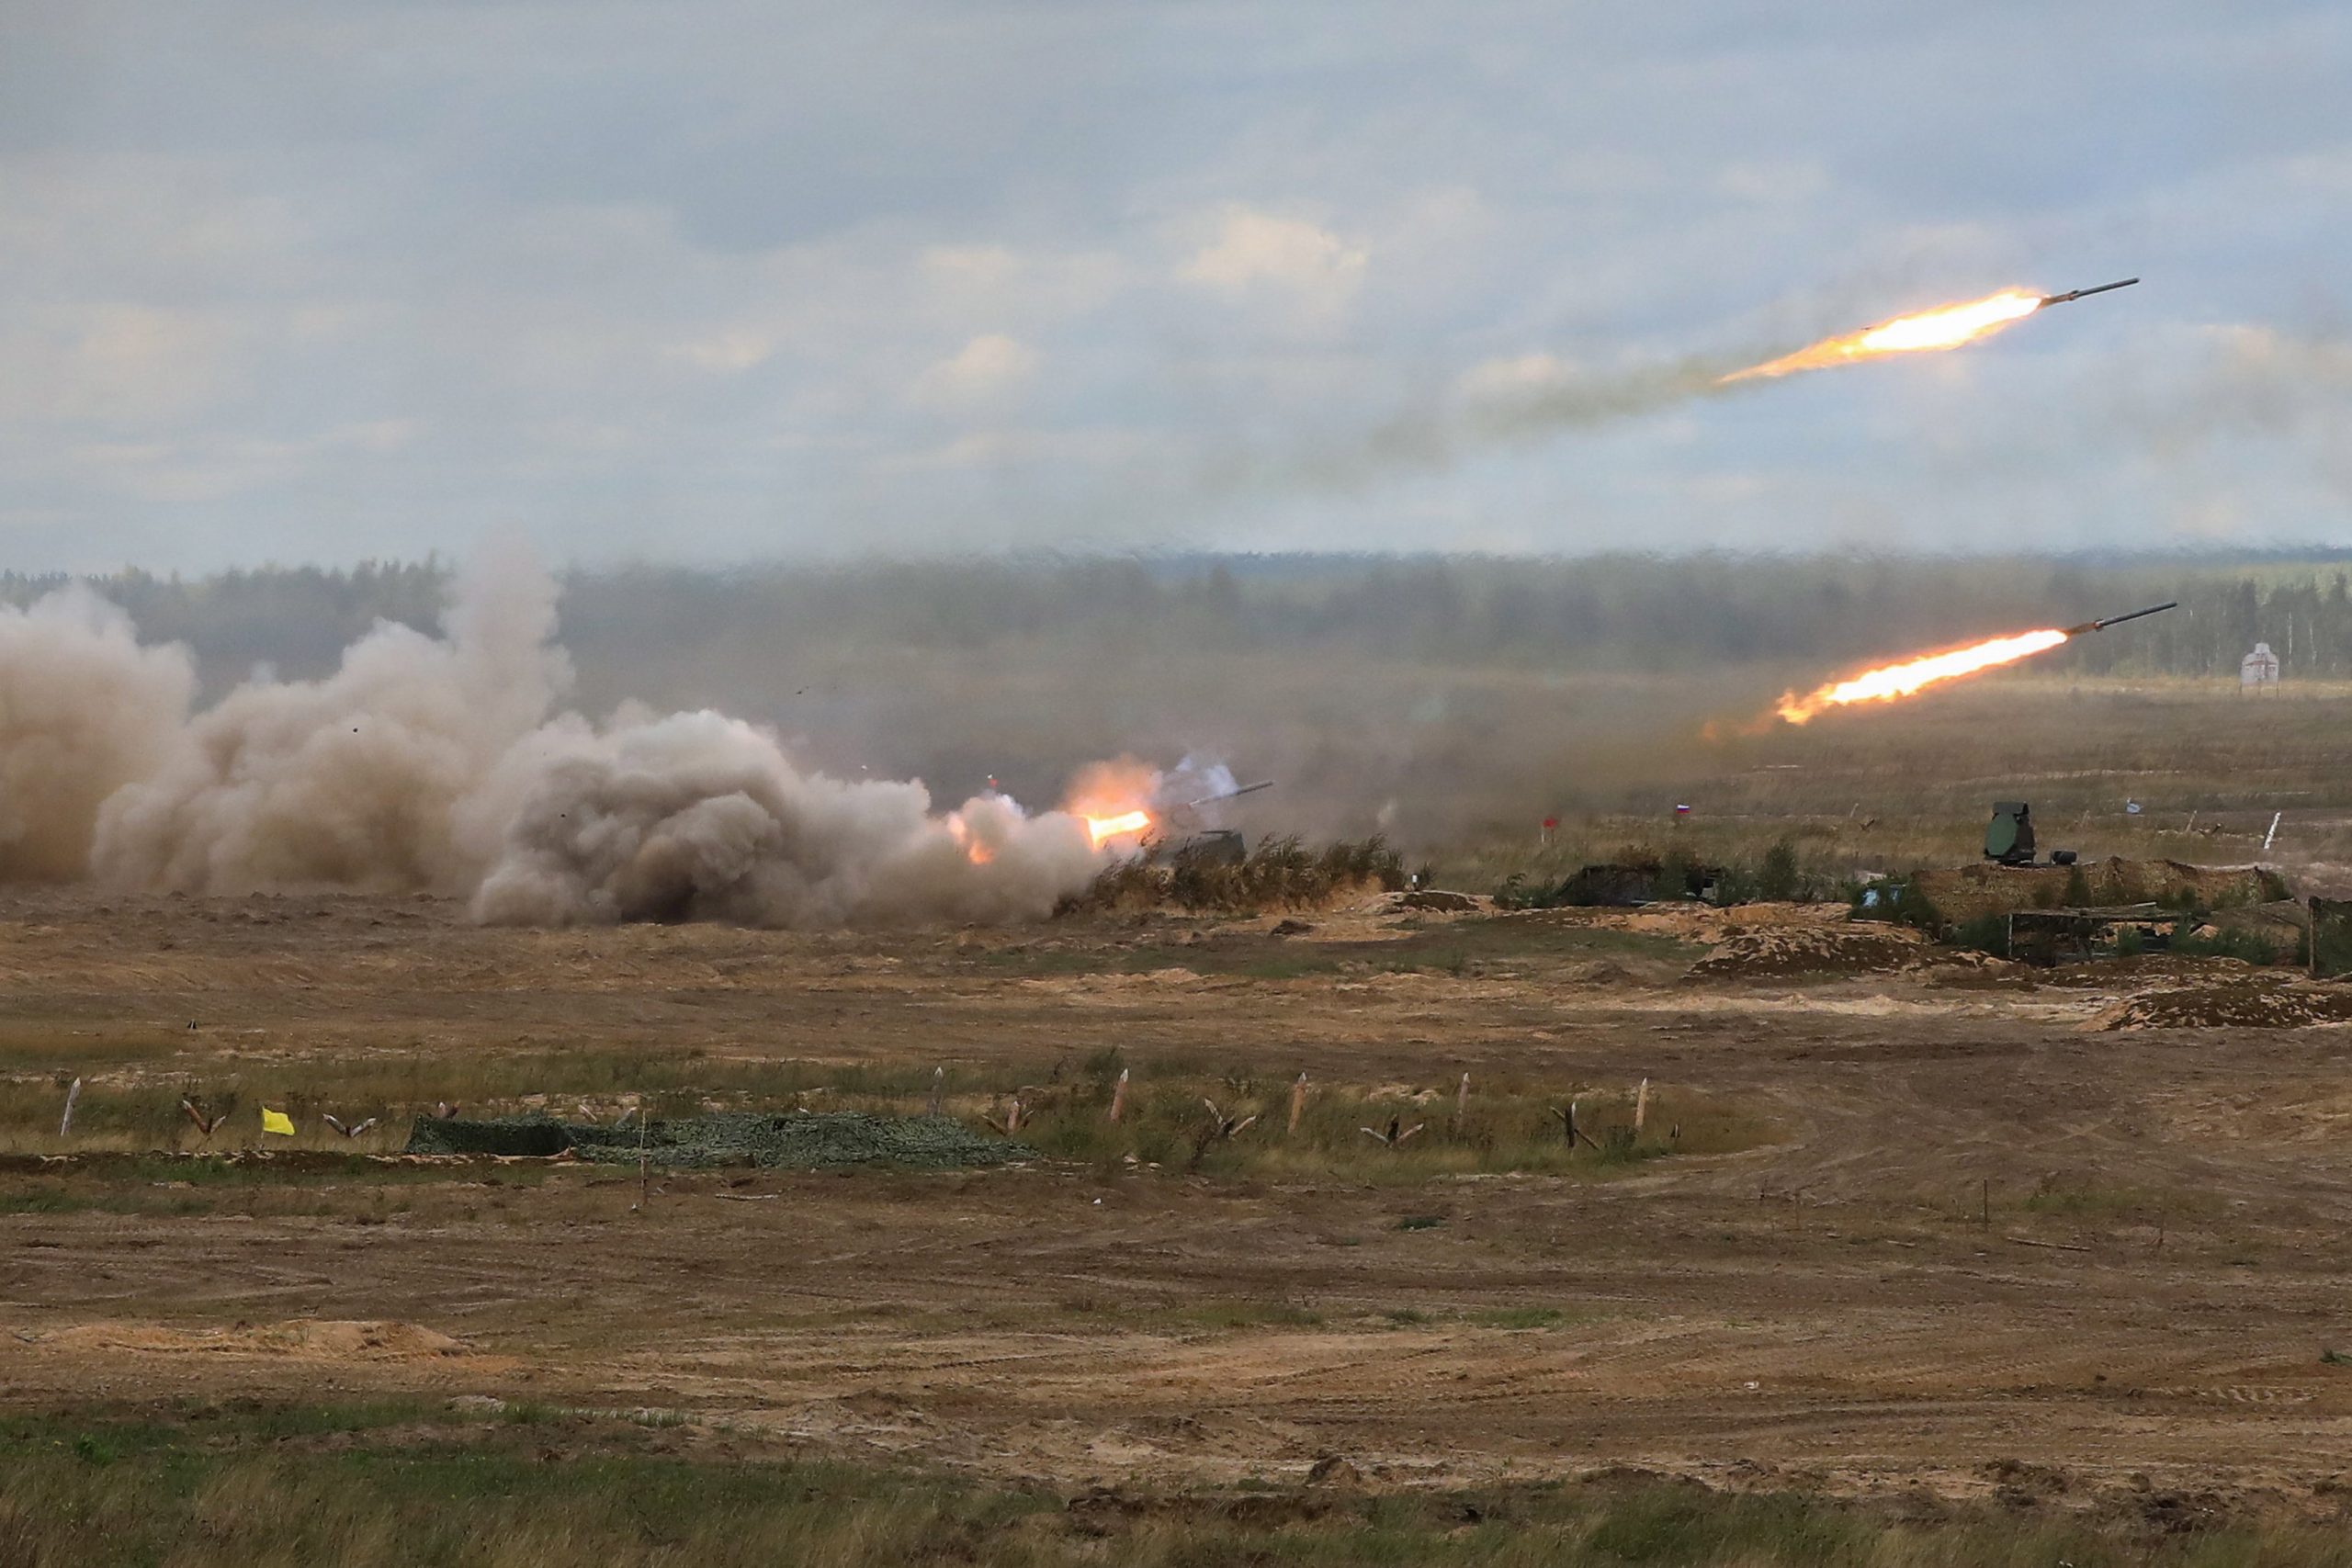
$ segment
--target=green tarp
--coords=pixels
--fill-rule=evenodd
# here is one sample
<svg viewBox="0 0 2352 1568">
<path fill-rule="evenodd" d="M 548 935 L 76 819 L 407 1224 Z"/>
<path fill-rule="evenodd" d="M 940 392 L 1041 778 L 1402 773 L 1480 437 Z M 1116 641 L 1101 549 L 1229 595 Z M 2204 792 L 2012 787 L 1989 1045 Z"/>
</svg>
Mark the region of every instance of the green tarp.
<svg viewBox="0 0 2352 1568">
<path fill-rule="evenodd" d="M 557 1121 L 544 1116 L 475 1120 L 417 1117 L 404 1152 L 414 1154 L 548 1156 L 568 1151 L 582 1160 L 631 1165 L 642 1157 L 665 1168 L 746 1165 L 795 1169 L 865 1165 L 935 1169 L 991 1166 L 1034 1156 L 1036 1151 L 1017 1143 L 979 1134 L 950 1117 L 884 1117 L 860 1112 L 782 1113 L 734 1111 L 616 1127 Z"/>
</svg>

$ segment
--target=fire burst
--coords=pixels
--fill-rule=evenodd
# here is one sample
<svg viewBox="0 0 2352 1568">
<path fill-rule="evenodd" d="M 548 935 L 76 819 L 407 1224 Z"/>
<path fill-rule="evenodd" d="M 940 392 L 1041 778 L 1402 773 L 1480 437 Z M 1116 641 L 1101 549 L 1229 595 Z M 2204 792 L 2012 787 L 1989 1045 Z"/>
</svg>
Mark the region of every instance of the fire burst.
<svg viewBox="0 0 2352 1568">
<path fill-rule="evenodd" d="M 1093 847 L 1098 849 L 1110 839 L 1145 831 L 1152 826 L 1153 818 L 1148 811 L 1136 809 L 1119 815 L 1103 817 L 1088 816 L 1084 818 Z"/>
<path fill-rule="evenodd" d="M 1793 691 L 1784 695 L 1776 710 L 1780 718 L 1800 726 L 1826 708 L 1863 702 L 1889 702 L 1911 695 L 1928 685 L 1969 675 L 2037 654 L 2067 641 L 2071 633 L 2061 629 L 2041 629 L 1994 639 L 1955 650 L 1925 656 L 1864 672 L 1850 679 L 1827 684 L 1801 698 Z"/>
<path fill-rule="evenodd" d="M 1950 349 L 1977 340 L 2024 318 L 2055 299 L 2012 288 L 1984 299 L 1901 317 L 1853 333 L 1829 338 L 1776 359 L 1722 377 L 1719 386 L 1748 379 L 1776 378 L 1802 371 L 1826 368 L 1883 355 Z"/>
</svg>

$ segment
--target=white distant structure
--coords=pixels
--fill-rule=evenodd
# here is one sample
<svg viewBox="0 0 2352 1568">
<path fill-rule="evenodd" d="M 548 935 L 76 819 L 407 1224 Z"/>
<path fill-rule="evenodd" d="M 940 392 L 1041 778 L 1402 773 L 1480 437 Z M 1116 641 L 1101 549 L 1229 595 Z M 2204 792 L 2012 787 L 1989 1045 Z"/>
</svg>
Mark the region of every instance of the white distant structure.
<svg viewBox="0 0 2352 1568">
<path fill-rule="evenodd" d="M 2241 692 L 2258 691 L 2267 687 L 2276 687 L 2280 679 L 2281 668 L 2279 660 L 2267 642 L 2257 642 L 2252 650 L 2241 662 Z"/>
</svg>

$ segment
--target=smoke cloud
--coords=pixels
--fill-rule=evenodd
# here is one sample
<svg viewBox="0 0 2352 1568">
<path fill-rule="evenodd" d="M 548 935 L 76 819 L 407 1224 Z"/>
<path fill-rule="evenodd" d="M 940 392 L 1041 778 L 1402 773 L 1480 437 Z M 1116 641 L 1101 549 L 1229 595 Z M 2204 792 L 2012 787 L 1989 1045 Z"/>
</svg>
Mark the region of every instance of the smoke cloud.
<svg viewBox="0 0 2352 1568">
<path fill-rule="evenodd" d="M 947 817 L 934 815 L 920 783 L 842 781 L 800 773 L 768 732 L 707 710 L 619 723 L 603 732 L 568 717 L 529 738 L 514 768 L 530 782 L 473 904 L 486 922 L 541 924 L 707 919 L 799 929 L 933 919 L 979 923 L 1040 918 L 1100 865 L 1081 822 L 1063 812 L 1032 819 L 1005 796 L 979 796 Z"/>
<path fill-rule="evenodd" d="M 0 880 L 68 880 L 84 874 L 96 822 L 110 795 L 163 766 L 185 721 L 196 685 L 192 661 L 182 648 L 141 648 L 129 615 L 85 589 L 76 587 L 51 593 L 28 609 L 0 608 Z"/>
<path fill-rule="evenodd" d="M 123 888 L 231 895 L 288 886 L 329 886 L 375 891 L 423 889 L 457 895 L 472 889 L 503 829 L 492 784 L 517 787 L 503 765 L 509 752 L 542 723 L 571 681 L 568 660 L 546 642 L 554 630 L 554 586 L 523 558 L 493 556 L 462 580 L 440 639 L 397 624 L 381 624 L 347 649 L 335 674 L 317 682 L 250 681 L 180 729 L 164 750 L 162 767 L 115 793 L 100 811 L 89 862 L 98 881 Z"/>
<path fill-rule="evenodd" d="M 555 644 L 555 588 L 530 561 L 493 556 L 462 580 L 438 637 L 384 622 L 349 647 L 333 675 L 307 682 L 255 678 L 191 718 L 195 675 L 184 649 L 140 647 L 129 616 L 81 588 L 52 594 L 27 611 L 0 610 L 0 880 L 92 878 L 121 890 L 221 894 L 318 887 L 463 895 L 484 922 L 550 924 L 708 919 L 791 928 L 936 919 L 973 922 L 1042 917 L 1102 864 L 1080 819 L 1062 811 L 1035 816 L 993 793 L 938 814 L 921 783 L 839 780 L 798 768 L 773 733 L 709 710 L 661 716 L 626 707 L 602 727 L 560 707 L 572 685 L 570 660 Z"/>
</svg>

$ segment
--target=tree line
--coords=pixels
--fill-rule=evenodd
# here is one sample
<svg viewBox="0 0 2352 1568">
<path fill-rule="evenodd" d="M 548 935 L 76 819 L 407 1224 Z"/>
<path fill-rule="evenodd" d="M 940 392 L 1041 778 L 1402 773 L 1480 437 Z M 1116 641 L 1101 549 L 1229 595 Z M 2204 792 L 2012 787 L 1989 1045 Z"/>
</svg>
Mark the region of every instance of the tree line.
<svg viewBox="0 0 2352 1568">
<path fill-rule="evenodd" d="M 691 647 L 720 636 L 788 656 L 809 649 L 1087 647 L 1106 642 L 1281 652 L 1338 650 L 1399 659 L 1616 669 L 1686 669 L 1746 661 L 1856 661 L 2044 626 L 2064 626 L 2176 598 L 2181 609 L 2061 649 L 2046 664 L 2098 674 L 2231 675 L 2256 640 L 2278 653 L 2288 676 L 2352 676 L 2352 558 L 2256 560 L 1652 557 L 1628 555 L 1572 559 L 1311 556 L 1041 557 L 730 570 L 646 566 L 571 572 L 562 583 L 562 637 L 585 659 Z M 128 570 L 88 581 L 133 616 L 146 639 L 190 644 L 211 685 L 266 664 L 288 675 L 318 674 L 379 618 L 432 627 L 452 583 L 449 563 L 433 558 L 338 569 L 266 567 L 187 578 Z M 62 584 L 63 578 L 0 573 L 0 601 L 21 605 Z"/>
</svg>

